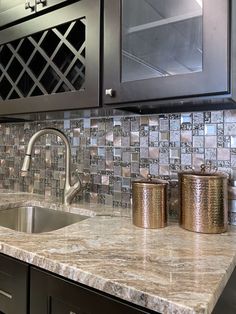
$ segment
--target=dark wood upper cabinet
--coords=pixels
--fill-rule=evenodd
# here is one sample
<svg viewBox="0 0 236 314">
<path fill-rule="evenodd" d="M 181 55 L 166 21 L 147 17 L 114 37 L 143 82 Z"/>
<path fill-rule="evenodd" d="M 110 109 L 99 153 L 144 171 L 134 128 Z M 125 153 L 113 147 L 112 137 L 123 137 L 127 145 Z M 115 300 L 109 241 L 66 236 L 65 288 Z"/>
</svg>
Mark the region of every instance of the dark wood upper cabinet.
<svg viewBox="0 0 236 314">
<path fill-rule="evenodd" d="M 22 0 L 10 0 L 12 1 L 6 0 L 0 0 L 0 27 L 2 27 L 8 24 L 34 14 L 35 12 L 35 0 L 28 1 L 28 5 L 33 7 L 31 9 L 30 6 L 27 10 L 26 5 L 26 1 Z"/>
<path fill-rule="evenodd" d="M 230 78 L 232 66 L 230 58 L 230 14 L 235 10 L 230 1 L 224 0 L 139 0 L 104 0 L 104 79 L 103 98 L 105 104 L 114 104 L 152 100 L 179 99 L 187 97 L 212 96 L 231 94 Z"/>
<path fill-rule="evenodd" d="M 66 5 L 71 2 L 73 1 L 67 0 L 35 0 L 36 2 L 36 8 L 37 12 L 57 6 L 58 4 L 62 4 Z"/>
<path fill-rule="evenodd" d="M 218 101 L 226 107 L 226 103 L 232 104 L 236 99 L 236 3 L 231 0 L 146 0 L 38 0 L 22 1 L 16 0 L 12 1 L 0 0 L 0 115 L 28 113 L 98 107 L 101 100 L 104 105 L 110 105 L 127 107 L 141 103 L 145 108 L 152 107 L 157 108 L 160 103 L 184 104 L 186 110 L 191 110 L 193 106 L 185 105 L 189 101 L 193 103 L 208 101 L 214 105 Z M 102 50 L 104 56 L 99 56 Z M 102 63 L 103 71 L 99 68 Z"/>
<path fill-rule="evenodd" d="M 100 42 L 100 21 L 101 9 L 100 0 L 82 0 L 49 12 L 5 29 L 0 32 L 0 114 L 14 114 L 30 112 L 36 112 L 94 107 L 99 106 L 99 80 Z"/>
<path fill-rule="evenodd" d="M 9 0 L 0 0 L 0 27 L 6 26 L 11 23 L 17 22 L 26 17 L 33 18 L 37 12 L 62 5 L 66 5 L 76 1 L 70 0 Z"/>
</svg>

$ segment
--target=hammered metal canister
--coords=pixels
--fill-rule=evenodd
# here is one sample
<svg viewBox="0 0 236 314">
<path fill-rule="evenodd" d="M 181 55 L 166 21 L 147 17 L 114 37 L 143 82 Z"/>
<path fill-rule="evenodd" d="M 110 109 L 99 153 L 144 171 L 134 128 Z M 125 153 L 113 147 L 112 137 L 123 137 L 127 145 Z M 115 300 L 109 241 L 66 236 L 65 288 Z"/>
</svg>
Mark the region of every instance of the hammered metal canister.
<svg viewBox="0 0 236 314">
<path fill-rule="evenodd" d="M 167 189 L 168 183 L 164 181 L 160 180 L 153 181 L 152 179 L 147 181 L 134 181 L 132 184 L 132 214 L 133 224 L 139 227 L 146 228 L 162 228 L 166 226 L 167 220 Z"/>
<path fill-rule="evenodd" d="M 228 192 L 228 212 L 229 224 L 234 225 L 236 225 L 236 181 L 235 179 L 231 179 L 230 181 L 229 179 Z"/>
<path fill-rule="evenodd" d="M 184 228 L 188 230 L 203 233 L 222 233 L 227 230 L 228 216 L 228 207 L 227 182 L 228 180 L 227 175 L 221 173 L 191 172 L 184 172 L 179 174 L 180 218 L 180 225 Z"/>
</svg>

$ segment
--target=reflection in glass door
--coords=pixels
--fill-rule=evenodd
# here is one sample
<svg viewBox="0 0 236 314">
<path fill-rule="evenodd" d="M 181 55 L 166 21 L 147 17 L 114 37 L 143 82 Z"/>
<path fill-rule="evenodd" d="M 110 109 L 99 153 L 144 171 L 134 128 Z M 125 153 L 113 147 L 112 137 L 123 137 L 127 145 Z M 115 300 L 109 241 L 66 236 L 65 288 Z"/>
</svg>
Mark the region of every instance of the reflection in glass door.
<svg viewBox="0 0 236 314">
<path fill-rule="evenodd" d="M 202 55 L 203 43 L 202 35 L 203 23 L 203 0 L 122 0 L 122 81 L 125 82 L 167 76 L 199 72 L 203 70 L 203 59 Z"/>
</svg>

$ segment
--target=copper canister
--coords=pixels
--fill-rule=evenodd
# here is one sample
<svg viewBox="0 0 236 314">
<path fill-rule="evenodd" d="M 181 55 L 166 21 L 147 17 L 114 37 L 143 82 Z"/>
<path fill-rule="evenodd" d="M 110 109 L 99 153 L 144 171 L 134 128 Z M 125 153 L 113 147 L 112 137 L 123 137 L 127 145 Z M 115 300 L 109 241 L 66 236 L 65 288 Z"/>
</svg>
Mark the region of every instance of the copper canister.
<svg viewBox="0 0 236 314">
<path fill-rule="evenodd" d="M 228 214 L 227 175 L 222 173 L 192 172 L 183 172 L 179 174 L 180 202 L 180 225 L 184 228 L 188 230 L 203 233 L 222 233 L 227 230 Z"/>
<path fill-rule="evenodd" d="M 168 182 L 161 180 L 152 180 L 150 179 L 146 181 L 134 181 L 132 184 L 132 214 L 133 224 L 139 227 L 146 228 L 162 228 L 166 226 L 167 220 L 167 188 Z"/>
</svg>

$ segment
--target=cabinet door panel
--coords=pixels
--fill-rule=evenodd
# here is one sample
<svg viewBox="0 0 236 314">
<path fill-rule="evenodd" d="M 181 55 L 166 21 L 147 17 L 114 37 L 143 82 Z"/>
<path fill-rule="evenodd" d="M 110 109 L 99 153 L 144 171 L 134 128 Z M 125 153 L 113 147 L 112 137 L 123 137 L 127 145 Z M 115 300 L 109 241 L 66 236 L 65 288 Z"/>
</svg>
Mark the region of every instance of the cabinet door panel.
<svg viewBox="0 0 236 314">
<path fill-rule="evenodd" d="M 93 107 L 98 106 L 99 76 L 100 6 L 100 0 L 84 0 L 38 17 L 0 32 L 0 113 L 18 113 Z"/>
<path fill-rule="evenodd" d="M 54 297 L 50 297 L 49 304 L 49 313 L 52 314 L 86 314 L 88 312 L 81 311 L 81 309 L 69 303 L 63 302 L 64 301 Z"/>
<path fill-rule="evenodd" d="M 175 1 L 165 0 L 156 1 L 152 0 L 142 0 L 138 2 L 134 0 L 125 0 L 121 1 L 111 0 L 105 0 L 104 33 L 104 103 L 117 103 L 148 100 L 176 98 L 191 96 L 225 93 L 229 91 L 228 67 L 229 57 L 228 43 L 229 5 L 228 1 L 220 0 L 179 0 Z M 120 13 L 118 18 L 116 12 Z M 112 88 L 113 93 L 109 92 Z"/>
<path fill-rule="evenodd" d="M 66 5 L 72 3 L 70 2 L 74 2 L 77 0 L 36 0 L 37 6 L 37 12 L 39 12 L 45 9 L 47 9 L 51 8 L 60 4 L 62 4 Z"/>
<path fill-rule="evenodd" d="M 53 275 L 31 267 L 31 284 L 30 291 L 31 295 L 30 300 L 30 313 L 33 314 L 104 314 L 121 314 L 125 313 L 134 314 L 140 314 L 155 313 L 136 308 L 134 306 L 124 303 L 112 298 L 101 294 L 83 286 L 65 280 Z"/>
<path fill-rule="evenodd" d="M 32 9 L 30 8 L 26 9 L 25 6 L 25 1 L 23 0 L 0 0 L 0 27 L 16 21 L 27 16 L 31 15 L 35 13 L 34 4 L 35 6 L 35 0 L 29 0 L 28 2 L 32 5 Z"/>
<path fill-rule="evenodd" d="M 9 257 L 5 256 L 1 254 L 0 257 L 0 313 L 2 312 L 8 314 L 27 314 L 27 301 L 28 279 L 28 265 L 19 261 L 17 261 Z"/>
<path fill-rule="evenodd" d="M 163 0 L 157 1 L 153 0 L 145 1 L 141 1 L 137 6 L 135 0 L 127 0 L 122 2 L 122 57 L 121 61 L 122 71 L 122 82 L 161 77 L 171 76 L 197 72 L 201 72 L 203 60 L 202 56 L 203 46 L 202 40 L 203 22 L 203 10 L 201 5 L 201 1 L 189 0 L 178 0 L 173 2 L 172 0 Z"/>
</svg>

